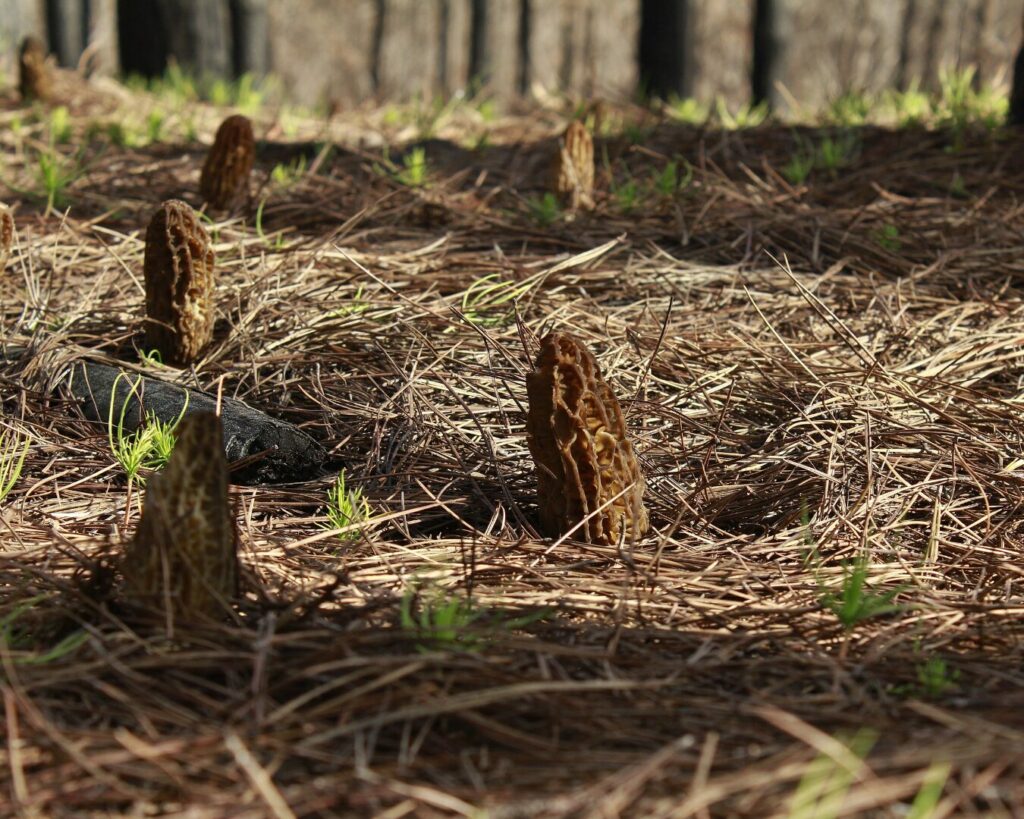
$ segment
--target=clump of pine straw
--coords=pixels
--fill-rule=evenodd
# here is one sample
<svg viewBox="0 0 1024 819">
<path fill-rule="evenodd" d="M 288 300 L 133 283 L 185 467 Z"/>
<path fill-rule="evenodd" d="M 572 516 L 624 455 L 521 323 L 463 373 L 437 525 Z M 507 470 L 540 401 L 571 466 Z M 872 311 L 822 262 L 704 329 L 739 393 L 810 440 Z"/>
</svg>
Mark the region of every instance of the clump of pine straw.
<svg viewBox="0 0 1024 819">
<path fill-rule="evenodd" d="M 112 149 L 69 184 L 66 216 L 11 188 L 0 197 L 16 207 L 19 240 L 1 282 L 4 426 L 32 437 L 23 475 L 0 510 L 3 732 L 0 786 L 22 807 L 39 811 L 184 810 L 261 814 L 520 815 L 770 815 L 815 792 L 815 770 L 846 770 L 842 812 L 896 816 L 937 781 L 940 815 L 1007 813 L 1021 802 L 1024 605 L 1020 590 L 1024 464 L 1020 171 L 1016 136 L 971 134 L 956 151 L 944 132 L 858 130 L 859 151 L 847 167 L 793 185 L 780 171 L 798 145 L 788 128 L 712 133 L 657 124 L 642 146 L 605 136 L 595 211 L 542 225 L 533 204 L 543 194 L 556 126 L 534 139 L 538 120 L 523 119 L 481 151 L 428 142 L 428 184 L 412 187 L 369 148 L 263 145 L 254 175 L 264 210 L 213 224 L 219 267 L 215 337 L 184 382 L 237 397 L 301 425 L 330 448 L 334 471 L 302 484 L 235 488 L 246 589 L 236 622 L 162 634 L 125 619 L 112 566 L 140 517 L 101 429 L 89 425 L 60 399 L 66 361 L 85 355 L 174 377 L 177 371 L 142 363 L 142 225 L 154 202 L 194 192 L 203 145 Z M 542 334 L 569 329 L 591 348 L 618 396 L 647 479 L 652 535 L 626 549 L 537 537 L 534 474 L 525 439 L 526 377 Z M 373 520 L 355 536 L 327 528 L 326 497 L 339 469 L 367 497 Z M 837 599 L 863 568 L 877 615 L 859 619 Z M 32 186 L 32 151 L 0 129 L 19 191 Z M 693 166 L 689 180 L 661 191 L 652 182 L 678 154 Z M 285 184 L 270 177 L 275 164 L 310 155 L 316 167 Z M 643 193 L 638 207 L 622 191 L 629 180 Z"/>
</svg>

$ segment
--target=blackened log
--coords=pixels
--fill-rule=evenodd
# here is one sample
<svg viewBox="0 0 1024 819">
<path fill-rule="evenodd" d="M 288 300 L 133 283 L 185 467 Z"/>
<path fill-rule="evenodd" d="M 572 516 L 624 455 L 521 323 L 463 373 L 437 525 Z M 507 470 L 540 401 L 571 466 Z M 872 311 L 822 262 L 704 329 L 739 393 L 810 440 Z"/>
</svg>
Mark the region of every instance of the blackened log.
<svg viewBox="0 0 1024 819">
<path fill-rule="evenodd" d="M 265 483 L 304 480 L 319 476 L 327 453 L 318 442 L 294 425 L 271 417 L 235 399 L 224 397 L 221 401 L 225 454 L 232 467 L 231 481 L 242 484 Z M 115 426 L 123 416 L 123 430 L 127 433 L 136 430 L 150 414 L 166 424 L 180 418 L 183 409 L 186 416 L 198 411 L 215 411 L 217 403 L 215 395 L 127 372 L 115 367 L 91 362 L 77 362 L 73 367 L 69 381 L 69 395 L 80 403 L 86 418 L 107 427 L 112 414 Z"/>
</svg>

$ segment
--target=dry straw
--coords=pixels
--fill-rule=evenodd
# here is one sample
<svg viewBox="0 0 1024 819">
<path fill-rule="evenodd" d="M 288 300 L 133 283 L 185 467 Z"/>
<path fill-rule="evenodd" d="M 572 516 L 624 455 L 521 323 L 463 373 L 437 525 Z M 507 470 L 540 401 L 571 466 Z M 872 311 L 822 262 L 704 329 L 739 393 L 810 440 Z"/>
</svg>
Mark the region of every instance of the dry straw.
<svg viewBox="0 0 1024 819">
<path fill-rule="evenodd" d="M 824 794 L 839 815 L 907 816 L 938 790 L 936 816 L 1011 816 L 1024 801 L 1020 717 L 1024 701 L 1024 463 L 1024 294 L 1022 173 L 1009 140 L 969 130 L 959 148 L 947 130 L 855 128 L 859 158 L 834 175 L 818 167 L 799 185 L 782 173 L 797 150 L 835 137 L 835 130 L 763 126 L 742 132 L 676 127 L 644 113 L 613 110 L 645 137 L 608 134 L 609 184 L 635 186 L 640 205 L 603 197 L 588 219 L 539 225 L 526 200 L 548 190 L 550 112 L 487 123 L 490 148 L 467 152 L 479 114 L 439 125 L 427 151 L 431 188 L 450 216 L 443 230 L 414 222 L 423 194 L 372 168 L 380 153 L 277 145 L 267 162 L 306 171 L 269 189 L 260 232 L 243 220 L 219 222 L 218 280 L 230 325 L 193 373 L 169 373 L 299 423 L 324 443 L 373 506 L 376 526 L 344 544 L 325 527 L 324 502 L 335 477 L 241 490 L 240 539 L 255 588 L 233 604 L 238 618 L 167 634 L 144 628 L 80 580 L 109 554 L 110 526 L 124 518 L 125 490 L 102 431 L 86 424 L 51 389 L 54 355 L 130 359 L 139 301 L 140 227 L 158 202 L 191 189 L 201 150 L 183 162 L 180 146 L 112 147 L 72 186 L 69 218 L 46 217 L 33 199 L 18 197 L 19 270 L 2 277 L 4 424 L 33 434 L 22 477 L 0 507 L 0 603 L 4 741 L 0 791 L 23 812 L 163 813 L 324 815 L 743 816 L 814 815 Z M 569 332 L 594 353 L 618 395 L 647 484 L 643 499 L 654 532 L 629 547 L 531 536 L 538 517 L 537 474 L 527 443 L 524 350 L 541 327 Z M 472 638 L 428 645 L 401 625 L 402 600 L 428 587 L 438 612 L 470 612 Z M 359 111 L 302 124 L 300 139 L 348 141 L 376 127 L 398 144 L 384 113 Z M 18 144 L 45 139 L 46 124 L 26 121 L 20 140 L 4 128 L 5 180 L 30 190 L 37 158 Z M 534 285 L 513 303 L 474 303 L 481 287 Z M 871 617 L 846 602 L 857 589 L 896 606 Z M 226 113 L 196 108 L 202 129 Z"/>
</svg>

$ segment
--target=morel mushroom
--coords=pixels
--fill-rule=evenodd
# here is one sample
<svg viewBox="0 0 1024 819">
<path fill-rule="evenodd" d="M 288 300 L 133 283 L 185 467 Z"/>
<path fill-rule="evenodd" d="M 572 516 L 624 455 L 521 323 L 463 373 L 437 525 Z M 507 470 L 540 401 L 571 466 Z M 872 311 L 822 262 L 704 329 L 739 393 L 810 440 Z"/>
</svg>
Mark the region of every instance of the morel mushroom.
<svg viewBox="0 0 1024 819">
<path fill-rule="evenodd" d="M 146 299 L 146 343 L 149 348 L 158 350 L 164 363 L 183 365 L 193 361 L 211 338 L 213 326 L 214 255 L 206 232 L 187 203 L 177 200 L 167 200 L 153 215 L 146 232 L 144 263 Z"/>
<path fill-rule="evenodd" d="M 19 52 L 19 92 L 24 101 L 35 99 L 46 101 L 52 96 L 52 89 L 53 83 L 50 66 L 47 61 L 47 51 L 41 40 L 33 35 L 29 35 L 22 40 Z"/>
<path fill-rule="evenodd" d="M 643 505 L 644 479 L 627 434 L 619 403 L 604 379 L 592 354 L 572 335 L 555 332 L 544 337 L 534 371 L 526 377 L 528 397 L 527 440 L 537 470 L 541 528 L 546 536 L 557 537 L 572 532 L 572 536 L 589 543 L 607 545 L 635 541 L 649 530 L 648 514 Z"/>
<path fill-rule="evenodd" d="M 0 272 L 2 272 L 6 266 L 14 240 L 14 221 L 9 210 L 4 205 L 0 204 Z"/>
<path fill-rule="evenodd" d="M 184 418 L 179 425 L 174 450 L 164 471 L 148 480 L 141 521 L 123 559 L 124 597 L 137 607 L 175 619 L 196 620 L 221 617 L 230 612 L 230 602 L 237 592 L 238 569 L 235 523 L 227 492 L 227 469 L 220 418 L 212 412 L 197 412 Z"/>
<path fill-rule="evenodd" d="M 218 129 L 213 146 L 209 150 L 201 172 L 200 191 L 203 198 L 211 207 L 220 210 L 228 209 L 243 195 L 247 193 L 249 177 L 254 164 L 255 148 L 253 130 L 250 120 L 242 115 L 233 115 L 224 120 Z"/>
<path fill-rule="evenodd" d="M 555 194 L 570 211 L 574 211 L 582 207 L 589 208 L 593 206 L 594 171 L 594 151 L 592 138 L 585 126 L 580 121 L 573 121 L 567 128 L 559 144 L 559 149 L 553 165 L 553 185 Z"/>
</svg>

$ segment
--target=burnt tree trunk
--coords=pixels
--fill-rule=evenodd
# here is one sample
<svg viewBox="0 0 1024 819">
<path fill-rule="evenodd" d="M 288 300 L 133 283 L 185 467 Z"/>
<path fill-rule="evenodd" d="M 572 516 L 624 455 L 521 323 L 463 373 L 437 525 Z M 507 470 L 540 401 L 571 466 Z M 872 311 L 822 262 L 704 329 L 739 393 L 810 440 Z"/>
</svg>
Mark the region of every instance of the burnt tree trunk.
<svg viewBox="0 0 1024 819">
<path fill-rule="evenodd" d="M 202 76 L 231 76 L 232 69 L 231 15 L 227 0 L 118 0 L 119 29 L 123 66 L 126 71 L 153 77 L 163 74 L 172 59 L 189 72 Z"/>
<path fill-rule="evenodd" d="M 230 27 L 230 13 L 226 0 L 158 0 L 158 9 L 161 22 L 168 34 L 168 56 L 173 58 L 184 67 L 201 76 L 230 76 L 232 47 Z"/>
<path fill-rule="evenodd" d="M 231 34 L 234 47 L 233 52 L 233 67 L 236 75 L 249 74 L 264 76 L 270 68 L 268 0 L 230 0 Z"/>
<path fill-rule="evenodd" d="M 688 33 L 689 0 L 643 0 L 641 11 L 640 48 L 639 54 L 641 81 L 646 91 L 651 95 L 666 98 L 674 95 L 684 97 L 692 93 L 688 79 L 684 46 Z"/>
<path fill-rule="evenodd" d="M 751 95 L 754 103 L 771 103 L 777 65 L 778 38 L 776 8 L 774 0 L 756 0 L 753 25 L 751 84 Z"/>
<path fill-rule="evenodd" d="M 567 0 L 558 4 L 545 0 L 526 0 L 520 20 L 521 68 L 520 92 L 529 91 L 535 84 L 550 91 L 563 91 L 582 96 L 628 96 L 634 91 L 637 81 L 637 53 L 640 4 L 637 0 Z"/>
<path fill-rule="evenodd" d="M 50 51 L 55 54 L 60 65 L 67 67 L 75 67 L 84 50 L 87 40 L 87 10 L 83 5 L 83 0 L 47 0 L 46 5 L 50 45 Z"/>
<path fill-rule="evenodd" d="M 1022 32 L 1021 44 L 1015 60 L 1013 69 L 1012 86 L 1008 116 L 1008 123 L 1012 125 L 1024 125 L 1024 32 Z"/>
<path fill-rule="evenodd" d="M 378 5 L 383 0 L 347 0 L 343 14 L 339 14 L 334 0 L 307 0 L 303 5 L 303 13 L 298 14 L 285 3 L 277 2 L 269 4 L 271 62 L 275 73 L 297 101 L 308 104 L 327 101 L 341 105 L 355 104 L 370 97 L 374 93 L 376 65 L 374 58 L 378 32 Z"/>
<path fill-rule="evenodd" d="M 167 34 L 163 25 L 159 25 L 158 0 L 118 0 L 118 28 L 122 66 L 126 72 L 138 74 L 148 77 L 156 77 L 162 75 L 166 69 L 168 54 Z"/>
<path fill-rule="evenodd" d="M 84 54 L 87 58 L 81 67 L 89 74 L 102 73 L 110 74 L 116 72 L 119 63 L 116 0 L 45 0 L 46 26 L 51 51 L 56 57 L 61 66 L 78 69 Z"/>
<path fill-rule="evenodd" d="M 524 0 L 474 0 L 472 10 L 472 32 L 470 66 L 471 76 L 484 84 L 500 96 L 511 96 L 522 93 L 524 81 L 523 63 L 524 19 Z"/>
</svg>

